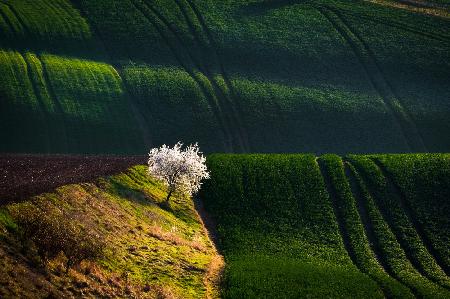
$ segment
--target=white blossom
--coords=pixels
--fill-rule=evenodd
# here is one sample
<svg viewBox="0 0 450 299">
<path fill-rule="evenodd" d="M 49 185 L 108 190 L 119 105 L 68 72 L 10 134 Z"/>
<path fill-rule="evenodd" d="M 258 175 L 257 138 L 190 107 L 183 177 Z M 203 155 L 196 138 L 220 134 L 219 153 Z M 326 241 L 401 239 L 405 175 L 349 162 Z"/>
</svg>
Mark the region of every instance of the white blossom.
<svg viewBox="0 0 450 299">
<path fill-rule="evenodd" d="M 154 148 L 150 150 L 148 163 L 150 175 L 162 181 L 168 188 L 168 195 L 166 200 L 168 200 L 173 192 L 178 191 L 184 192 L 191 195 L 200 189 L 202 180 L 210 177 L 205 163 L 206 159 L 199 150 L 198 144 L 190 145 L 183 150 L 183 144 L 179 142 L 172 148 L 166 145 L 164 145 L 159 148 Z"/>
</svg>

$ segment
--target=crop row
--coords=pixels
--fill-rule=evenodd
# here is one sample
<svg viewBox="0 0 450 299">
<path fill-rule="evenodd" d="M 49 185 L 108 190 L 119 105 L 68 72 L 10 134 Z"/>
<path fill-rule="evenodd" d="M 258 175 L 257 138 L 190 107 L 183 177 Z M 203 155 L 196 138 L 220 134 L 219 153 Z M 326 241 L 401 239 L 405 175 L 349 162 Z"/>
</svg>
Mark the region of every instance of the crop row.
<svg viewBox="0 0 450 299">
<path fill-rule="evenodd" d="M 382 155 L 376 156 L 376 158 L 399 189 L 399 193 L 404 197 L 405 204 L 409 207 L 410 212 L 415 218 L 418 226 L 422 234 L 422 239 L 427 242 L 428 247 L 435 255 L 439 264 L 448 275 L 450 272 L 450 249 L 448 245 L 450 241 L 450 221 L 447 213 L 449 206 L 448 195 L 450 191 L 449 187 L 450 179 L 450 158 L 448 154 L 428 154 L 426 155 L 418 154 L 416 155 L 401 155 L 393 157 L 389 155 Z"/>
<path fill-rule="evenodd" d="M 205 202 L 205 206 L 217 220 L 220 244 L 227 262 L 224 296 L 228 298 L 253 297 L 285 291 L 286 297 L 294 298 L 300 296 L 323 296 L 324 287 L 330 296 L 337 297 L 351 296 L 345 291 L 354 292 L 365 297 L 412 298 L 416 296 L 431 298 L 445 298 L 449 295 L 447 274 L 440 258 L 435 253 L 417 225 L 418 217 L 410 212 L 398 190 L 393 188 L 391 180 L 375 161 L 387 157 L 393 161 L 402 159 L 400 155 L 372 156 L 348 156 L 344 161 L 337 155 L 325 155 L 317 159 L 311 155 L 216 155 L 209 156 L 207 162 L 213 176 L 204 186 L 200 195 Z M 435 240 L 444 241 L 448 230 L 441 232 L 434 226 Z M 421 190 L 424 186 L 415 184 L 407 186 L 412 190 Z M 341 288 L 342 277 L 348 278 L 346 291 Z M 436 223 L 444 224 L 446 216 L 441 213 Z M 436 181 L 445 184 L 445 178 L 433 176 Z M 445 155 L 437 155 L 436 160 L 445 161 Z M 400 174 L 404 166 L 399 162 L 397 170 Z M 329 269 L 327 275 L 322 274 L 323 266 Z M 312 276 L 319 280 L 312 283 Z M 428 157 L 420 156 L 425 162 Z M 431 162 L 430 172 L 434 169 Z"/>
<path fill-rule="evenodd" d="M 34 1 L 26 0 L 20 0 L 10 1 L 2 0 L 0 3 L 0 37 L 2 37 L 1 45 L 5 48 L 24 49 L 31 49 L 35 51 L 46 50 L 50 50 L 54 53 L 77 54 L 93 56 L 91 52 L 95 53 L 94 47 L 93 35 L 89 26 L 85 19 L 81 16 L 79 11 L 67 0 L 38 0 Z"/>
<path fill-rule="evenodd" d="M 64 58 L 52 55 L 37 55 L 30 53 L 23 54 L 12 51 L 1 51 L 0 72 L 3 81 L 0 90 L 3 99 L 1 112 L 3 121 L 1 131 L 3 141 L 1 147 L 1 152 L 39 152 L 94 153 L 136 153 L 142 146 L 142 138 L 123 91 L 121 79 L 113 68 L 106 64 L 76 59 Z"/>
<path fill-rule="evenodd" d="M 212 179 L 206 182 L 201 192 L 206 207 L 217 220 L 221 246 L 224 252 L 227 264 L 225 298 L 272 296 L 283 294 L 290 297 L 313 295 L 317 296 L 346 297 L 353 295 L 376 298 L 383 297 L 375 283 L 353 266 L 343 244 L 327 192 L 314 156 L 310 155 L 213 155 L 208 157 L 207 164 L 212 173 Z"/>
</svg>

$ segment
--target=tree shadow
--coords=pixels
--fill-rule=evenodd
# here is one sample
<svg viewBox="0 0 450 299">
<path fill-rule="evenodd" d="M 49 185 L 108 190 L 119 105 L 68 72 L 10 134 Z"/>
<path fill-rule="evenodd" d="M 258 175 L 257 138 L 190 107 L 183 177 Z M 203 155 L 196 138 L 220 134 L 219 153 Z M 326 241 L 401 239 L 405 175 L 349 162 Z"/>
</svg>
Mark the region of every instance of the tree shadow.
<svg viewBox="0 0 450 299">
<path fill-rule="evenodd" d="M 311 0 L 267 0 L 259 2 L 247 4 L 242 6 L 238 11 L 239 14 L 246 15 L 261 15 L 267 13 L 267 11 L 281 8 L 297 4 L 302 4 L 309 3 Z"/>
</svg>

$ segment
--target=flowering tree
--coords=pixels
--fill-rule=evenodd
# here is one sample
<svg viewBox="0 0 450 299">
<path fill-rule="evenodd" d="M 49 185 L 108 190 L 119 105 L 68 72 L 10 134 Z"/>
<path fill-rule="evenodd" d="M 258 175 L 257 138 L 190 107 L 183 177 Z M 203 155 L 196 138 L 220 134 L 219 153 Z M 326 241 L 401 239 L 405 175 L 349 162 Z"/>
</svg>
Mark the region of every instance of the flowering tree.
<svg viewBox="0 0 450 299">
<path fill-rule="evenodd" d="M 167 203 L 173 192 L 180 191 L 187 193 L 191 195 L 200 189 L 202 179 L 206 179 L 210 177 L 205 164 L 206 159 L 199 150 L 198 144 L 190 145 L 183 150 L 182 148 L 183 144 L 179 142 L 172 148 L 164 145 L 159 148 L 153 148 L 149 153 L 149 158 L 148 162 L 149 168 L 149 174 L 162 181 L 168 188 L 168 194 L 166 200 Z"/>
</svg>

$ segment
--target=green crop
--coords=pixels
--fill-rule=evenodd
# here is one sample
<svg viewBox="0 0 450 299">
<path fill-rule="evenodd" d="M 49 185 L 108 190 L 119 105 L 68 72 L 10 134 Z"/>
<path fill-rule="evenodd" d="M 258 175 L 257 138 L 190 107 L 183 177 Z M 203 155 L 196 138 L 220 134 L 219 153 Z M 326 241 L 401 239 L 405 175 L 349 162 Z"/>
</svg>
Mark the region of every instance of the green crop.
<svg viewBox="0 0 450 299">
<path fill-rule="evenodd" d="M 434 184 L 446 184 L 447 176 L 431 175 L 435 170 L 435 164 L 446 162 L 446 155 L 397 155 L 363 156 L 352 155 L 343 159 L 335 155 L 327 155 L 317 158 L 312 155 L 289 154 L 254 155 L 237 155 L 215 154 L 208 156 L 207 163 L 211 173 L 211 179 L 205 182 L 200 194 L 207 209 L 217 222 L 218 241 L 226 261 L 223 296 L 227 298 L 241 298 L 280 297 L 287 298 L 310 297 L 344 297 L 348 296 L 367 297 L 411 298 L 418 296 L 430 298 L 444 298 L 449 295 L 448 280 L 440 258 L 429 246 L 416 222 L 424 220 L 421 216 L 411 215 L 409 209 L 398 202 L 401 191 L 392 188 L 390 180 L 374 161 L 382 160 L 410 178 L 415 176 L 406 168 L 417 169 L 419 161 L 413 167 L 402 161 L 421 158 L 422 171 L 431 176 L 428 181 L 407 185 L 411 191 L 426 190 Z M 444 226 L 447 217 L 441 213 L 435 216 L 433 244 L 442 244 L 436 251 L 441 250 L 448 231 Z M 424 211 L 439 208 L 439 202 L 447 201 L 437 193 Z"/>
</svg>

